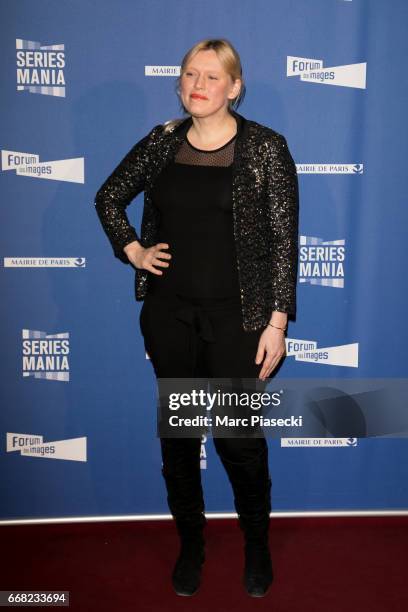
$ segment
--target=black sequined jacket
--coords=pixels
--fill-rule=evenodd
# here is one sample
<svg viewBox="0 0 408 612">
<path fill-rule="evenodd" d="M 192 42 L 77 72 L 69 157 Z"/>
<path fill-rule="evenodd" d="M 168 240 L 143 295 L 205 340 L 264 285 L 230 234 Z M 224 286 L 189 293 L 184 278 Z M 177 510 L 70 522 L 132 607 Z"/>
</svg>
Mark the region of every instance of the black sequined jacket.
<svg viewBox="0 0 408 612">
<path fill-rule="evenodd" d="M 233 176 L 233 219 L 244 331 L 252 331 L 266 326 L 275 310 L 295 316 L 298 255 L 298 184 L 296 167 L 287 145 L 285 137 L 270 128 L 246 118 L 231 109 L 238 125 L 232 172 Z M 96 211 L 117 257 L 125 263 L 129 263 L 123 248 L 136 239 L 146 248 L 155 245 L 159 213 L 152 200 L 152 188 L 160 172 L 174 157 L 193 121 L 190 116 L 175 125 L 157 124 L 145 137 L 135 144 L 97 192 L 95 200 Z M 140 237 L 130 224 L 126 212 L 126 208 L 141 191 L 145 192 Z M 136 268 L 135 285 L 136 300 L 143 300 L 147 293 L 150 271 Z"/>
</svg>

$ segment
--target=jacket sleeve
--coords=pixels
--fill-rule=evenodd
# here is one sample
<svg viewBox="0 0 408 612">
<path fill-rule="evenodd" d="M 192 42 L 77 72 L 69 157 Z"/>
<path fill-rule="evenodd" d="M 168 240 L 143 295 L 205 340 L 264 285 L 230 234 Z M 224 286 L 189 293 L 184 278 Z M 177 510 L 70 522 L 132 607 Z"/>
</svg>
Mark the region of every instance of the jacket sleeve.
<svg viewBox="0 0 408 612">
<path fill-rule="evenodd" d="M 298 260 L 298 230 L 299 196 L 297 172 L 295 163 L 290 153 L 285 137 L 278 133 L 271 148 L 272 159 L 269 170 L 268 185 L 273 241 L 272 273 L 273 283 L 273 310 L 284 312 L 294 316 L 296 312 L 296 295 Z"/>
<path fill-rule="evenodd" d="M 146 174 L 149 162 L 149 145 L 152 137 L 163 127 L 159 124 L 154 127 L 147 135 L 134 145 L 102 185 L 96 194 L 94 204 L 100 221 L 113 249 L 114 255 L 124 263 L 130 263 L 123 249 L 128 244 L 136 240 L 141 241 L 134 227 L 130 223 L 125 209 L 137 195 L 144 190 Z"/>
</svg>

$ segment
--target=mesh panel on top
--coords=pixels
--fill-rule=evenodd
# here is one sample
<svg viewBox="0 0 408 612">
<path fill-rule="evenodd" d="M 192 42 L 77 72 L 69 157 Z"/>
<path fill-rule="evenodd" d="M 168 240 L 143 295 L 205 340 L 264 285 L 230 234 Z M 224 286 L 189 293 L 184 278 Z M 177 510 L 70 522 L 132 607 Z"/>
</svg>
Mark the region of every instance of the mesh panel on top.
<svg viewBox="0 0 408 612">
<path fill-rule="evenodd" d="M 177 163 L 193 165 L 212 166 L 218 166 L 227 167 L 233 163 L 234 149 L 236 137 L 236 133 L 233 138 L 221 147 L 217 149 L 208 151 L 199 149 L 193 146 L 188 140 L 186 136 L 181 146 L 177 152 L 175 159 Z"/>
</svg>

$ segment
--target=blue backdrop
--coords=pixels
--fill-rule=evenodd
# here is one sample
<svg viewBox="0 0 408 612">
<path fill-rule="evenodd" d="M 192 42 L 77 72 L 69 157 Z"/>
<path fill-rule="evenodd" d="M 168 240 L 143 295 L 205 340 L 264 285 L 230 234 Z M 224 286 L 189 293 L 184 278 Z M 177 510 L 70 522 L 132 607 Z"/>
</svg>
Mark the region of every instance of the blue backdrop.
<svg viewBox="0 0 408 612">
<path fill-rule="evenodd" d="M 1 519 L 148 514 L 168 514 L 156 428 L 154 373 L 145 353 L 139 326 L 140 303 L 134 300 L 134 270 L 115 259 L 94 211 L 94 193 L 128 150 L 156 124 L 181 115 L 173 82 L 183 55 L 196 41 L 209 37 L 228 37 L 241 55 L 248 93 L 238 112 L 284 134 L 298 167 L 300 192 L 300 261 L 297 318 L 288 331 L 288 354 L 279 377 L 406 377 L 407 213 L 404 179 L 408 147 L 406 135 L 407 85 L 405 75 L 408 11 L 406 0 L 385 3 L 380 0 L 195 0 L 44 1 L 1 4 L 1 146 L 2 344 L 3 348 L 1 430 Z M 335 445 L 317 439 L 311 449 L 270 440 L 273 511 L 405 509 L 408 504 L 408 448 L 405 439 L 338 439 Z M 208 512 L 233 511 L 232 492 L 211 440 L 203 444 L 202 471 Z M 129 219 L 139 229 L 143 199 L 141 194 L 128 209 Z"/>
</svg>

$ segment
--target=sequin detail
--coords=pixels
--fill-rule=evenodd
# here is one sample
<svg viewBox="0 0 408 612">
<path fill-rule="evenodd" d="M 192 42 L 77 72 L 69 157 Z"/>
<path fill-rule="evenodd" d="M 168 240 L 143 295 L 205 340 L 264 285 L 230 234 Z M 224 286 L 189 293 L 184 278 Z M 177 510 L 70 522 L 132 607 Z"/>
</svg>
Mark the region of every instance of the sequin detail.
<svg viewBox="0 0 408 612">
<path fill-rule="evenodd" d="M 234 230 L 240 287 L 244 331 L 254 331 L 266 326 L 274 310 L 286 312 L 293 317 L 296 313 L 296 294 L 298 255 L 298 226 L 299 198 L 296 166 L 288 148 L 285 137 L 268 127 L 247 119 L 231 110 L 239 125 L 234 149 L 232 189 Z M 156 244 L 156 233 L 158 225 L 157 211 L 152 202 L 152 188 L 157 177 L 167 164 L 174 159 L 184 141 L 184 137 L 192 122 L 192 117 L 187 117 L 168 129 L 162 124 L 157 125 L 131 149 L 100 188 L 95 197 L 96 210 L 116 256 L 125 263 L 129 263 L 123 248 L 136 239 L 146 248 Z M 130 224 L 125 209 L 140 191 L 144 191 L 144 203 L 140 237 Z M 143 300 L 147 294 L 149 271 L 136 269 L 135 282 L 136 300 Z"/>
</svg>

